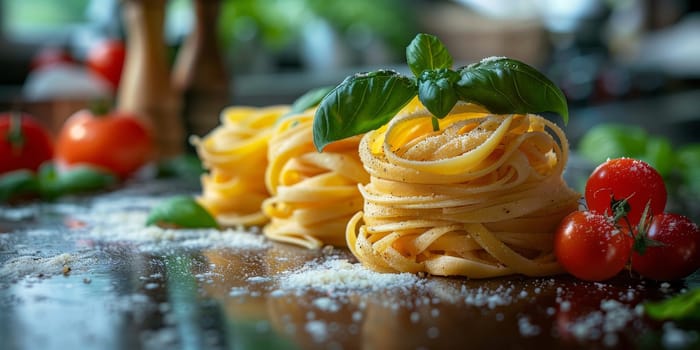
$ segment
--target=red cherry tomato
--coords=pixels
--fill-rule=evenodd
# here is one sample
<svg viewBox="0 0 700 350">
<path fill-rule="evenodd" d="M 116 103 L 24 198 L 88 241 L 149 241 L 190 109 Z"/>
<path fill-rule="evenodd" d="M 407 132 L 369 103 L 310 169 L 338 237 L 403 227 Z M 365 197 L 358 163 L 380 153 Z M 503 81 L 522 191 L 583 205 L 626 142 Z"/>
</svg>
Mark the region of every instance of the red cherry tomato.
<svg viewBox="0 0 700 350">
<path fill-rule="evenodd" d="M 662 177 L 653 167 L 642 161 L 629 158 L 619 158 L 609 160 L 597 167 L 586 182 L 585 197 L 589 210 L 604 214 L 613 215 L 611 204 L 612 200 L 628 199 L 629 208 L 628 219 L 633 226 L 637 225 L 648 202 L 650 203 L 649 217 L 664 212 L 667 199 L 667 191 Z"/>
<path fill-rule="evenodd" d="M 647 278 L 658 280 L 674 280 L 688 276 L 700 267 L 700 231 L 697 225 L 688 218 L 679 214 L 664 213 L 654 216 L 648 230 L 648 239 L 659 242 L 664 246 L 648 246 L 642 255 L 636 251 L 632 255 L 632 269 Z"/>
<path fill-rule="evenodd" d="M 36 171 L 43 162 L 52 159 L 54 149 L 52 139 L 48 131 L 28 114 L 16 113 L 2 113 L 0 116 L 0 173 L 3 173 L 19 169 L 28 169 Z"/>
<path fill-rule="evenodd" d="M 591 281 L 599 281 L 608 279 L 616 275 L 623 269 L 630 257 L 632 246 L 632 238 L 624 231 L 618 230 L 607 216 L 588 211 L 575 211 L 564 218 L 555 232 L 554 245 L 555 254 L 560 264 L 570 273 L 580 279 Z"/>
<path fill-rule="evenodd" d="M 119 40 L 111 39 L 102 41 L 98 43 L 88 51 L 88 55 L 86 59 L 86 63 L 89 69 L 110 82 L 114 89 L 118 88 L 121 77 L 125 59 L 126 51 L 123 42 Z"/>
<path fill-rule="evenodd" d="M 151 159 L 154 149 L 151 132 L 145 124 L 135 116 L 130 114 L 115 112 L 103 115 L 95 115 L 87 110 L 80 110 L 67 119 L 59 134 L 56 144 L 56 160 L 60 166 L 68 166 L 83 163 L 101 167 L 112 172 L 124 180 Z"/>
</svg>

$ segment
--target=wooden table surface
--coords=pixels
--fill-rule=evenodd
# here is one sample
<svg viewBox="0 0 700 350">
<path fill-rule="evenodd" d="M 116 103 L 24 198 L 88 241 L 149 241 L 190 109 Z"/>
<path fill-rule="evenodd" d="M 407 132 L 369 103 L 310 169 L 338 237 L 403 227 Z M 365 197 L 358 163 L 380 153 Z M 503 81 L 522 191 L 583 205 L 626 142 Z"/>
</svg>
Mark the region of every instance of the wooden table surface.
<svg viewBox="0 0 700 350">
<path fill-rule="evenodd" d="M 625 274 L 605 283 L 580 282 L 568 276 L 532 279 L 518 276 L 486 280 L 413 276 L 401 284 L 372 285 L 359 288 L 332 282 L 292 288 L 285 287 L 285 277 L 347 260 L 355 262 L 346 249 L 306 250 L 262 240 L 254 248 L 210 244 L 200 239 L 198 244 L 185 245 L 175 237 L 130 240 L 120 226 L 103 225 L 98 235 L 95 227 L 111 222 L 109 217 L 128 211 L 131 218 L 139 217 L 163 197 L 178 193 L 196 193 L 197 185 L 168 181 L 134 182 L 117 191 L 92 196 L 67 198 L 55 203 L 32 203 L 0 209 L 0 349 L 434 349 L 443 348 L 497 349 L 577 348 L 632 349 L 681 348 L 675 345 L 699 346 L 699 332 L 674 323 L 650 321 L 641 311 L 641 302 L 663 299 L 700 284 L 699 273 L 675 284 L 650 282 Z"/>
</svg>

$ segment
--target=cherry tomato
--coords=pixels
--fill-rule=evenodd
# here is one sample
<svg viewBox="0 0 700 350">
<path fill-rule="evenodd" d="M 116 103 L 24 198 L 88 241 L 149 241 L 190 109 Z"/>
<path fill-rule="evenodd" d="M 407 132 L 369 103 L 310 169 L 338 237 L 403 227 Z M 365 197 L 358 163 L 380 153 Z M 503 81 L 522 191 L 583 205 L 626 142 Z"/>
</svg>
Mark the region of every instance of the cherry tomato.
<svg viewBox="0 0 700 350">
<path fill-rule="evenodd" d="M 554 245 L 555 254 L 560 264 L 570 273 L 580 279 L 591 281 L 599 281 L 608 279 L 618 274 L 625 266 L 630 257 L 632 246 L 632 238 L 624 231 L 617 229 L 608 216 L 588 211 L 575 211 L 564 218 L 555 232 Z"/>
<path fill-rule="evenodd" d="M 110 82 L 114 89 L 118 88 L 121 77 L 125 59 L 126 52 L 125 47 L 122 41 L 114 39 L 109 39 L 98 43 L 88 51 L 88 55 L 86 59 L 86 63 L 89 69 Z"/>
<path fill-rule="evenodd" d="M 134 115 L 117 112 L 108 113 L 103 115 L 96 115 L 88 110 L 80 110 L 67 119 L 59 134 L 56 144 L 56 158 L 59 168 L 84 163 L 103 168 L 124 179 L 149 161 L 153 155 L 154 147 L 151 133 L 148 127 Z"/>
<path fill-rule="evenodd" d="M 586 182 L 585 197 L 589 210 L 603 214 L 614 215 L 610 201 L 627 199 L 629 206 L 628 219 L 633 226 L 637 225 L 648 202 L 650 203 L 649 217 L 664 212 L 667 199 L 667 191 L 662 177 L 655 169 L 645 162 L 630 158 L 619 158 L 609 160 L 597 167 Z"/>
<path fill-rule="evenodd" d="M 662 244 L 662 246 L 648 246 L 643 254 L 635 251 L 632 255 L 632 269 L 647 278 L 658 280 L 674 280 L 688 276 L 700 267 L 700 231 L 697 225 L 687 217 L 677 214 L 663 213 L 654 216 L 648 230 L 648 238 Z"/>
<path fill-rule="evenodd" d="M 0 173 L 5 173 L 13 170 L 22 169 L 29 169 L 36 172 L 42 163 L 52 158 L 54 149 L 52 139 L 48 131 L 28 114 L 18 113 L 2 113 L 0 116 Z"/>
</svg>

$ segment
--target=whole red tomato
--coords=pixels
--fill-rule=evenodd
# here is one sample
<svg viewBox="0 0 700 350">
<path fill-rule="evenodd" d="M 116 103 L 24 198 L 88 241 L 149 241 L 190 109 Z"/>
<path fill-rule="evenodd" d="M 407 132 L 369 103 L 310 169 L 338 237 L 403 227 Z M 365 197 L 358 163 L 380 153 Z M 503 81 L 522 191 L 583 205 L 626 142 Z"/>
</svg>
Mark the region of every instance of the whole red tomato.
<svg viewBox="0 0 700 350">
<path fill-rule="evenodd" d="M 42 163 L 52 158 L 54 149 L 52 139 L 48 131 L 28 114 L 18 113 L 2 113 L 0 116 L 0 173 L 3 173 L 19 169 L 28 169 L 36 171 Z"/>
<path fill-rule="evenodd" d="M 59 166 L 69 166 L 82 163 L 96 166 L 106 169 L 123 179 L 128 177 L 151 159 L 154 149 L 152 136 L 148 127 L 135 116 L 127 113 L 113 112 L 102 115 L 96 115 L 88 110 L 80 110 L 67 119 L 60 132 L 56 144 L 56 159 Z"/>
<path fill-rule="evenodd" d="M 688 276 L 700 267 L 700 231 L 697 225 L 688 218 L 679 214 L 664 213 L 654 216 L 648 230 L 647 237 L 652 240 L 661 243 L 661 246 L 650 246 L 642 253 L 636 251 L 631 255 L 632 269 L 647 278 L 658 280 L 674 280 Z"/>
<path fill-rule="evenodd" d="M 608 279 L 618 274 L 624 268 L 630 257 L 632 246 L 632 237 L 625 231 L 618 229 L 607 216 L 587 211 L 576 211 L 565 217 L 555 233 L 554 248 L 557 259 L 566 271 L 580 279 L 591 281 L 599 281 Z"/>
<path fill-rule="evenodd" d="M 655 214 L 659 214 L 664 211 L 667 199 L 667 192 L 662 176 L 652 167 L 643 161 L 630 158 L 619 158 L 609 160 L 597 167 L 586 182 L 585 197 L 589 210 L 604 214 L 613 215 L 611 201 L 627 199 L 629 206 L 628 218 L 632 226 L 637 225 L 647 204 L 650 203 L 649 217 Z"/>
<path fill-rule="evenodd" d="M 109 81 L 115 90 L 119 85 L 125 60 L 126 49 L 122 41 L 114 39 L 107 39 L 99 42 L 88 51 L 86 62 L 89 69 L 100 76 Z"/>
</svg>

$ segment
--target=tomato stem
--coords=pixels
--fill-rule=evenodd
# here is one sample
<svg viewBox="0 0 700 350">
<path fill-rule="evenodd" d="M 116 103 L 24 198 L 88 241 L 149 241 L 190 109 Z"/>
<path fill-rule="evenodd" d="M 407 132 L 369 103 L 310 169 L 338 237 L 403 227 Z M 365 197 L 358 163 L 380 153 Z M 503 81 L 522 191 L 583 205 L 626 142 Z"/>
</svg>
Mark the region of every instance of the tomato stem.
<svg viewBox="0 0 700 350">
<path fill-rule="evenodd" d="M 94 116 L 99 117 L 104 116 L 108 114 L 111 108 L 111 103 L 112 102 L 107 99 L 103 98 L 102 99 L 98 99 L 91 102 L 89 109 L 92 113 Z"/>
<path fill-rule="evenodd" d="M 637 233 L 634 237 L 633 250 L 643 256 L 648 247 L 658 247 L 665 245 L 661 242 L 651 239 L 648 234 L 652 219 L 649 212 L 651 204 L 651 200 L 648 200 L 643 212 L 637 227 Z M 632 229 L 631 224 L 629 229 Z"/>
<path fill-rule="evenodd" d="M 25 138 L 22 129 L 22 113 L 13 110 L 10 114 L 9 128 L 6 139 L 10 144 L 14 152 L 19 152 L 23 146 L 25 142 Z"/>
</svg>

